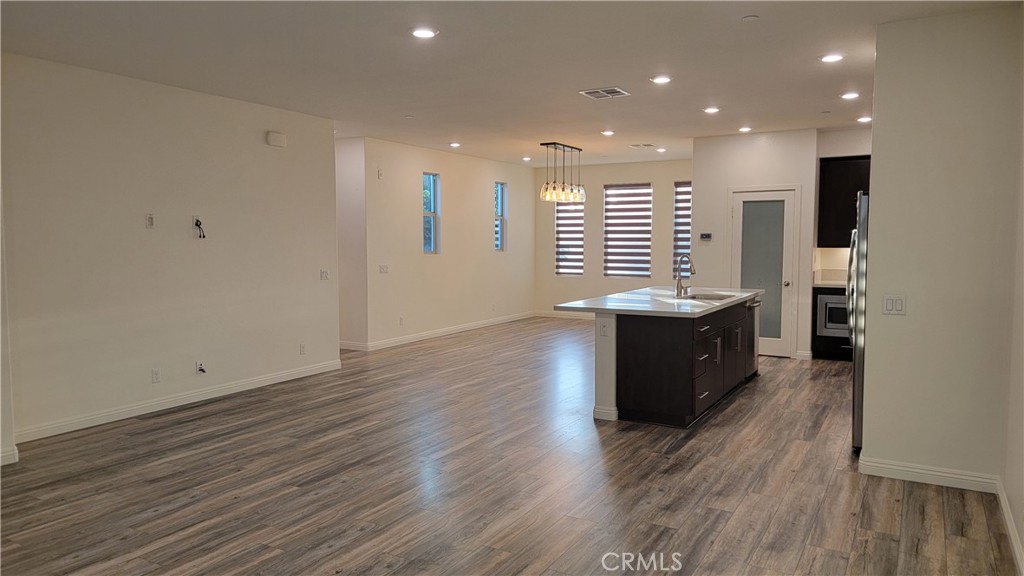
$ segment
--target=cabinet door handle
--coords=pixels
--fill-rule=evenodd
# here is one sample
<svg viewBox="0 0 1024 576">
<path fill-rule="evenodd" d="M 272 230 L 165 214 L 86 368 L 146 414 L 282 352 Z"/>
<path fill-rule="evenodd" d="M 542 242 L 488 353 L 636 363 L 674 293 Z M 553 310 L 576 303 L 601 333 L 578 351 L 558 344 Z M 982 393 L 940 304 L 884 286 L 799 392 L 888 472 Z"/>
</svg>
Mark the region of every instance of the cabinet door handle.
<svg viewBox="0 0 1024 576">
<path fill-rule="evenodd" d="M 708 395 L 709 393 L 709 391 L 705 391 L 705 392 L 697 396 L 698 399 L 702 399 Z"/>
<path fill-rule="evenodd" d="M 736 343 L 735 350 L 739 351 L 741 350 L 742 340 L 742 327 L 737 327 L 737 339 Z"/>
<path fill-rule="evenodd" d="M 707 326 L 702 326 L 698 328 L 698 330 L 699 332 L 703 332 L 710 328 L 710 325 L 705 325 Z"/>
<path fill-rule="evenodd" d="M 716 347 L 716 355 L 715 364 L 721 364 L 722 342 L 722 338 L 720 337 L 715 339 Z"/>
<path fill-rule="evenodd" d="M 702 361 L 708 358 L 709 354 L 705 354 L 697 358 L 697 361 Z"/>
</svg>

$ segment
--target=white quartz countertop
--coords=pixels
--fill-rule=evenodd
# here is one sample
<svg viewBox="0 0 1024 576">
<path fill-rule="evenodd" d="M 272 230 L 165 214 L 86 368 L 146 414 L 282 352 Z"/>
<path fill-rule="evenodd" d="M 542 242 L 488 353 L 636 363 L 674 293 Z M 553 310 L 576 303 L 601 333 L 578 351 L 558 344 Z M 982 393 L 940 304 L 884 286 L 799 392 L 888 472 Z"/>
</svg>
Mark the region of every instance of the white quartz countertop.
<svg viewBox="0 0 1024 576">
<path fill-rule="evenodd" d="M 662 316 L 689 318 L 696 318 L 755 298 L 765 293 L 764 289 L 746 289 L 699 287 L 693 287 L 690 292 L 697 294 L 716 293 L 730 296 L 724 300 L 676 299 L 674 286 L 654 286 L 636 290 L 559 304 L 553 308 L 560 311 Z"/>
</svg>

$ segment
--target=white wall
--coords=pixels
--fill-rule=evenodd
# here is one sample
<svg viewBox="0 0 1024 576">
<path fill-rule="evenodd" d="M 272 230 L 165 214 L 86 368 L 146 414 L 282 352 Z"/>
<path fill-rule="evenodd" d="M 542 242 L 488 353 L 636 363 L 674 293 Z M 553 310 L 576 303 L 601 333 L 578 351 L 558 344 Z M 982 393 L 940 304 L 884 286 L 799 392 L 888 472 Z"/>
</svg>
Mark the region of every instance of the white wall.
<svg viewBox="0 0 1024 576">
<path fill-rule="evenodd" d="M 533 262 L 534 246 L 533 173 L 529 167 L 366 138 L 363 143 L 365 162 L 366 289 L 367 339 L 344 342 L 345 346 L 357 349 L 374 349 L 531 315 L 533 308 Z M 440 254 L 422 254 L 422 173 L 440 173 Z M 508 183 L 508 225 L 507 248 L 503 253 L 493 249 L 493 190 L 495 181 Z M 339 148 L 339 162 L 348 167 L 358 165 L 354 143 L 342 143 Z M 340 222 L 344 227 L 351 220 L 346 214 Z M 388 273 L 379 273 L 380 265 L 388 266 Z M 344 306 L 359 306 L 356 302 L 343 301 Z"/>
<path fill-rule="evenodd" d="M 539 314 L 554 315 L 552 309 L 555 304 L 654 285 L 672 285 L 672 228 L 675 182 L 692 180 L 692 163 L 688 160 L 594 165 L 583 166 L 581 176 L 588 193 L 584 217 L 584 272 L 582 276 L 555 276 L 555 203 L 542 201 L 536 196 L 545 180 L 544 168 L 536 169 L 531 195 L 536 198 L 535 205 L 537 234 L 536 255 L 536 309 Z M 653 188 L 652 277 L 635 279 L 603 276 L 603 191 L 606 184 L 652 183 Z M 694 285 L 707 285 L 701 277 L 693 276 Z M 701 261 L 695 261 L 699 272 L 703 273 Z M 700 222 L 701 214 L 694 213 L 694 222 Z"/>
<path fill-rule="evenodd" d="M 1022 61 L 1020 4 L 1007 7 L 882 25 L 878 31 L 873 133 L 872 194 L 867 290 L 864 446 L 861 470 L 945 484 L 993 490 L 1003 468 L 1018 468 L 1022 453 L 1008 454 L 1006 419 L 1014 334 L 1009 313 L 1020 306 L 1019 260 L 1007 245 L 1019 239 L 1022 148 Z M 880 314 L 884 294 L 903 294 L 907 300 L 905 317 Z"/>
<path fill-rule="evenodd" d="M 338 299 L 332 123 L 328 120 L 45 61 L 3 54 L 3 173 L 7 294 L 9 302 L 16 440 L 22 441 L 165 407 L 338 367 Z M 287 148 L 268 147 L 263 140 L 268 129 L 287 134 Z M 191 226 L 191 215 L 201 215 L 208 238 L 198 240 Z M 156 228 L 144 229 L 144 214 L 155 213 Z M 193 362 L 204 360 L 208 373 L 198 377 Z M 162 383 L 151 384 L 151 369 L 160 368 Z M 320 269 L 328 271 L 331 280 L 320 280 Z"/>
<path fill-rule="evenodd" d="M 700 284 L 728 286 L 731 279 L 732 258 L 730 188 L 791 185 L 796 186 L 797 261 L 793 267 L 792 287 L 796 295 L 796 335 L 794 356 L 810 359 L 812 263 L 815 246 L 814 226 L 815 220 L 815 193 L 817 177 L 817 134 L 815 130 L 792 131 L 702 138 L 694 139 L 694 209 L 695 233 L 713 232 L 712 242 L 696 242 L 694 258 L 701 274 Z"/>
<path fill-rule="evenodd" d="M 2 201 L 2 187 L 0 187 L 0 464 L 8 464 L 18 461 L 18 451 L 16 447 L 14 437 L 13 398 L 12 381 L 10 375 L 10 357 L 7 300 L 7 292 L 5 284 L 7 278 L 5 273 L 6 259 L 4 255 Z"/>
<path fill-rule="evenodd" d="M 1024 141 L 1022 141 L 1022 150 L 1020 192 L 1017 199 L 1018 203 L 1016 229 L 1016 260 L 1013 293 L 1012 335 L 1010 355 L 1011 367 L 1006 406 L 1006 445 L 1002 475 L 1010 526 L 1014 529 L 1012 534 L 1019 568 L 1024 573 L 1024 546 L 1022 540 L 1024 529 Z M 1022 36 L 1024 36 L 1024 10 L 1021 14 Z M 1024 100 L 1022 103 L 1022 122 L 1024 122 Z M 1022 140 L 1024 140 L 1024 125 L 1022 127 Z"/>
<path fill-rule="evenodd" d="M 838 130 L 818 130 L 818 158 L 866 155 L 871 155 L 871 129 L 867 127 Z"/>
<path fill-rule="evenodd" d="M 338 139 L 335 145 L 336 152 L 335 167 L 336 172 L 339 274 L 340 347 L 350 349 L 365 349 L 368 340 L 367 291 L 368 272 L 367 251 L 365 150 L 363 138 Z"/>
</svg>

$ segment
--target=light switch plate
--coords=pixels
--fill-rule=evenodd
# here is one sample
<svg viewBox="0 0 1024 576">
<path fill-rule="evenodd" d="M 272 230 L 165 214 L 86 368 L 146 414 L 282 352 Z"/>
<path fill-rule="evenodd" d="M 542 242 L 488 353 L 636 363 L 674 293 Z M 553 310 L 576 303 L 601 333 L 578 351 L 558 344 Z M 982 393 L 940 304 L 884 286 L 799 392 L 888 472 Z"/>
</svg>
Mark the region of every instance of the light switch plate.
<svg viewBox="0 0 1024 576">
<path fill-rule="evenodd" d="M 883 309 L 882 311 L 884 315 L 906 315 L 906 299 L 904 295 L 901 294 L 897 295 L 887 294 L 883 296 Z"/>
</svg>

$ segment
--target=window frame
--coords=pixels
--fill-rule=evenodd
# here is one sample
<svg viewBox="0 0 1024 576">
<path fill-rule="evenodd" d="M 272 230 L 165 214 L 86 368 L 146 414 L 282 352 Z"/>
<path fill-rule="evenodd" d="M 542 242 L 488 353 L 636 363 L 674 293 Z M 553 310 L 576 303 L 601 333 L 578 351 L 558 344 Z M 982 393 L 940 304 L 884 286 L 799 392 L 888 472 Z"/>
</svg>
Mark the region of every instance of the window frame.
<svg viewBox="0 0 1024 576">
<path fill-rule="evenodd" d="M 424 231 L 422 247 L 424 254 L 439 254 L 440 192 L 440 173 L 423 172 L 422 185 L 423 191 L 423 195 L 421 199 L 423 206 L 423 215 Z M 431 244 L 429 250 L 426 242 L 425 225 L 429 218 L 431 225 Z M 427 210 L 426 199 L 429 193 L 430 197 L 430 203 L 433 210 Z M 428 177 L 432 183 L 428 190 Z"/>
<path fill-rule="evenodd" d="M 494 186 L 494 250 L 498 252 L 502 252 L 506 251 L 507 245 L 507 229 L 508 225 L 507 212 L 507 196 L 508 184 L 505 182 L 495 181 Z"/>
<path fill-rule="evenodd" d="M 566 277 L 583 277 L 584 271 L 585 203 L 556 202 L 554 211 L 555 223 L 555 275 Z"/>
<path fill-rule="evenodd" d="M 603 257 L 603 273 L 605 277 L 628 278 L 650 278 L 652 274 L 653 228 L 653 184 L 646 183 L 610 184 L 604 186 Z"/>
<path fill-rule="evenodd" d="M 692 181 L 676 181 L 673 187 L 672 261 L 671 266 L 673 277 L 676 273 L 675 264 L 681 254 L 691 254 L 693 244 L 692 210 L 693 202 L 693 192 Z M 689 262 L 685 262 L 682 277 L 688 279 L 691 275 Z"/>
</svg>

